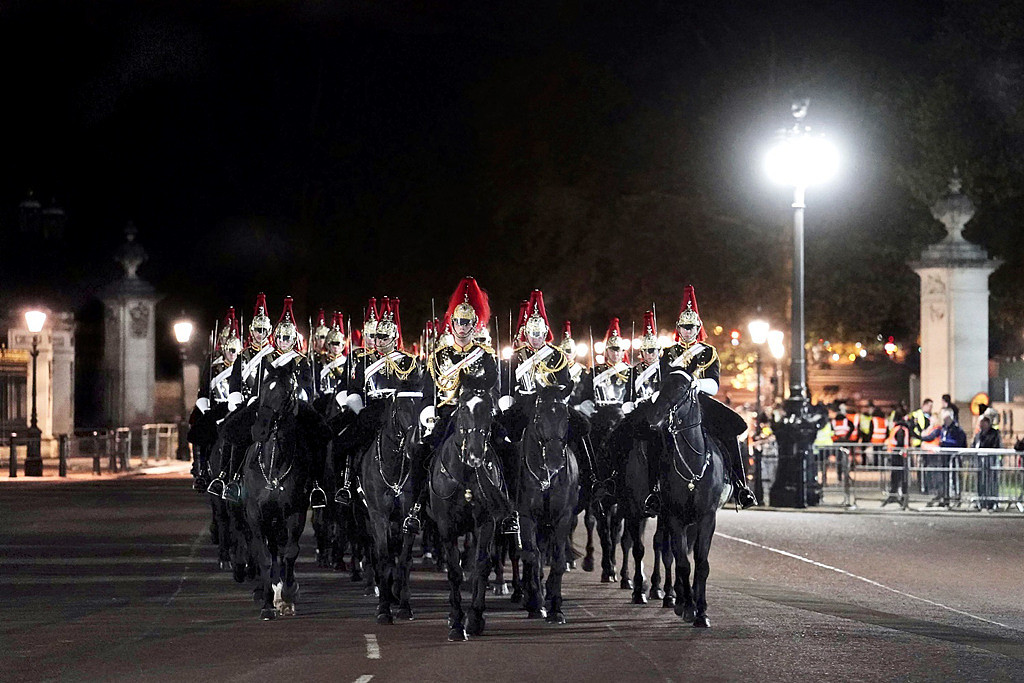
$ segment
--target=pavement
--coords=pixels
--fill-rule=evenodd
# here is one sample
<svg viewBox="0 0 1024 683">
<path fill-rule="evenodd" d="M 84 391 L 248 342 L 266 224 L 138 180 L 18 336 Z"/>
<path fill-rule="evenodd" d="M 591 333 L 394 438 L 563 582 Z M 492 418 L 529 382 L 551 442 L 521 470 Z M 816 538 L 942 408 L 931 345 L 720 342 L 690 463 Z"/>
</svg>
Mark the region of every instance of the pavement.
<svg viewBox="0 0 1024 683">
<path fill-rule="evenodd" d="M 373 619 L 375 600 L 346 574 L 316 568 L 309 524 L 297 572 L 301 586 L 297 617 L 261 622 L 249 590 L 217 568 L 215 548 L 209 543 L 209 497 L 193 492 L 182 474 L 164 472 L 63 482 L 18 480 L 0 486 L 5 521 L 0 529 L 0 585 L 6 607 L 0 625 L 0 678 L 6 681 L 75 680 L 184 680 L 257 681 L 285 677 L 297 681 L 475 681 L 552 680 L 625 681 L 896 680 L 1024 680 L 1024 581 L 1020 581 L 1024 544 L 1020 518 L 1008 515 L 952 513 L 831 514 L 767 510 L 719 512 L 708 587 L 710 630 L 692 628 L 655 600 L 644 606 L 630 605 L 629 591 L 598 580 L 601 572 L 572 571 L 565 577 L 566 626 L 529 620 L 506 596 L 489 596 L 487 633 L 466 643 L 446 642 L 447 587 L 444 576 L 419 559 L 412 577 L 416 620 L 383 627 Z M 586 540 L 581 527 L 574 540 L 581 551 Z M 645 566 L 648 576 L 652 565 L 649 542 Z"/>
</svg>

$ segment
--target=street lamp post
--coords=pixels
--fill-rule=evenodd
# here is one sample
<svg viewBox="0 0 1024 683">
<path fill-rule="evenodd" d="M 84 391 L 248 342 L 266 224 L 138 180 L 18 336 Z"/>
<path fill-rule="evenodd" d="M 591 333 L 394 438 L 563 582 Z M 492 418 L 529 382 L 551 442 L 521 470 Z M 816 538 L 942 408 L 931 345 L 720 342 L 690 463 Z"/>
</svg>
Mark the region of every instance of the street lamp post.
<svg viewBox="0 0 1024 683">
<path fill-rule="evenodd" d="M 38 427 L 37 416 L 37 366 L 39 334 L 44 326 L 46 318 L 46 313 L 33 309 L 25 314 L 26 321 L 29 331 L 33 334 L 31 351 L 32 365 L 32 388 L 30 424 L 27 434 L 28 439 L 25 466 L 25 476 L 42 476 L 43 472 L 41 452 L 41 431 Z"/>
<path fill-rule="evenodd" d="M 779 463 L 776 478 L 770 490 L 770 501 L 773 506 L 802 508 L 820 502 L 820 493 L 815 483 L 813 456 L 813 443 L 819 422 L 811 413 L 806 378 L 804 292 L 804 225 L 805 191 L 809 185 L 825 181 L 837 171 L 838 157 L 836 149 L 823 138 L 812 134 L 804 122 L 810 101 L 802 100 L 792 105 L 793 125 L 782 133 L 777 145 L 768 153 L 765 169 L 775 182 L 794 188 L 793 212 L 794 244 L 792 279 L 790 394 L 786 404 L 786 414 L 775 428 L 779 451 Z"/>
<path fill-rule="evenodd" d="M 179 424 L 178 437 L 177 460 L 191 461 L 191 454 L 187 439 L 187 404 L 185 370 L 187 347 L 193 331 L 193 324 L 186 320 L 180 320 L 173 325 L 174 334 L 179 346 L 182 374 L 181 386 L 182 392 L 182 418 Z"/>
<path fill-rule="evenodd" d="M 750 322 L 748 326 L 751 340 L 756 346 L 756 371 L 757 375 L 756 386 L 756 419 L 759 424 L 762 411 L 762 363 L 761 348 L 767 340 L 770 326 L 768 322 L 760 319 L 757 319 Z"/>
</svg>

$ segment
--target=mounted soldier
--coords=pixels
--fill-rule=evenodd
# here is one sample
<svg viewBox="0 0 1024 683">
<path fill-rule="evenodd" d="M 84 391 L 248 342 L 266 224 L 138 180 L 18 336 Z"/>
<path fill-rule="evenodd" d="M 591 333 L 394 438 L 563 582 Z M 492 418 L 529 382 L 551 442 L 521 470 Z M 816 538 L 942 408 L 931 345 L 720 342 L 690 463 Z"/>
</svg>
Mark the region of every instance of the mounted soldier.
<svg viewBox="0 0 1024 683">
<path fill-rule="evenodd" d="M 241 351 L 229 377 L 229 409 L 233 411 L 257 395 L 258 371 L 264 358 L 273 352 L 274 348 L 270 343 L 270 336 L 272 329 L 267 307 L 265 294 L 258 293 L 253 316 L 250 322 L 247 347 Z"/>
<path fill-rule="evenodd" d="M 331 325 L 324 334 L 323 351 L 317 355 L 317 361 L 315 365 L 317 389 L 318 396 L 333 400 L 338 393 L 347 389 L 348 356 L 346 354 L 346 341 L 343 326 L 343 317 L 341 313 L 334 312 Z"/>
<path fill-rule="evenodd" d="M 193 488 L 198 491 L 206 491 L 208 486 L 209 462 L 210 452 L 217 438 L 217 425 L 228 413 L 229 378 L 241 348 L 238 325 L 234 307 L 230 307 L 216 338 L 208 365 L 209 373 L 201 378 L 197 399 L 189 421 L 189 441 L 196 445 L 196 458 L 193 464 Z M 225 473 L 221 472 L 216 479 L 222 479 Z"/>
<path fill-rule="evenodd" d="M 652 311 L 646 311 L 644 318 L 644 329 L 637 352 L 637 359 L 631 367 L 627 401 L 634 405 L 639 402 L 651 400 L 654 393 L 658 391 L 660 384 L 659 362 L 661 353 L 659 340 L 655 326 L 654 315 Z"/>
<path fill-rule="evenodd" d="M 403 529 L 408 533 L 417 533 L 421 527 L 419 513 L 429 494 L 424 487 L 429 471 L 430 458 L 448 434 L 460 395 L 464 390 L 496 395 L 499 377 L 499 370 L 495 350 L 485 341 L 483 333 L 491 316 L 488 296 L 473 277 L 464 277 L 450 298 L 445 317 L 445 328 L 451 330 L 451 343 L 436 346 L 427 359 L 427 369 L 423 381 L 424 408 L 421 414 L 421 423 L 425 428 L 424 447 L 418 450 L 412 469 L 413 487 L 416 503 L 403 524 Z M 496 450 L 506 456 L 501 447 L 502 438 L 491 438 Z M 507 467 L 507 458 L 502 463 Z"/>
<path fill-rule="evenodd" d="M 382 425 L 387 397 L 407 388 L 407 383 L 414 380 L 413 375 L 421 369 L 418 358 L 404 350 L 398 300 L 385 297 L 382 302 L 379 320 L 376 316 L 375 300 L 371 299 L 364 328 L 364 348 L 353 354 L 345 404 L 354 416 L 354 422 L 344 446 L 346 462 L 343 484 L 334 497 L 341 504 L 351 504 L 352 474 L 360 469 L 362 454 L 370 444 Z"/>
<path fill-rule="evenodd" d="M 725 453 L 726 476 L 733 485 L 737 502 L 745 509 L 757 505 L 757 499 L 747 486 L 737 437 L 746 429 L 745 420 L 731 409 L 713 398 L 719 389 L 720 361 L 716 349 L 706 342 L 707 337 L 698 311 L 694 288 L 689 284 L 685 289 L 676 326 L 676 342 L 664 350 L 660 363 L 661 374 L 681 369 L 692 377 L 694 390 L 698 392 L 706 431 L 723 445 Z M 654 482 L 651 493 L 645 502 L 645 515 L 656 516 L 660 511 L 660 489 L 657 482 L 661 472 L 660 448 L 649 451 L 650 481 Z"/>
<path fill-rule="evenodd" d="M 532 414 L 537 392 L 541 387 L 559 387 L 560 398 L 567 403 L 573 388 L 573 382 L 570 372 L 569 359 L 562 348 L 551 343 L 554 337 L 549 324 L 541 290 L 533 290 L 527 303 L 526 311 L 528 315 L 521 326 L 524 342 L 514 351 L 510 370 L 513 377 L 512 396 L 503 397 L 499 404 L 505 412 L 503 421 L 513 441 L 518 442 Z M 594 469 L 592 463 L 593 448 L 589 439 L 590 425 L 586 416 L 578 410 L 569 410 L 569 439 L 574 447 L 581 471 L 580 481 L 587 486 L 594 484 Z"/>
</svg>

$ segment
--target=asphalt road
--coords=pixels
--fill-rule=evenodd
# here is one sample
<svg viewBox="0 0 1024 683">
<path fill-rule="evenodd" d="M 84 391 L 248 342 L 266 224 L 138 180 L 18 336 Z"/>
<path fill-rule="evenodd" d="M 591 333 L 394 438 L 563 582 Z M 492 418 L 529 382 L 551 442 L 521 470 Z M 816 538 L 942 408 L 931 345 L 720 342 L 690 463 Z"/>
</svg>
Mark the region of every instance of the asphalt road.
<svg viewBox="0 0 1024 683">
<path fill-rule="evenodd" d="M 1024 680 L 1024 519 L 984 514 L 833 514 L 766 511 L 720 512 L 708 591 L 711 630 L 693 629 L 657 603 L 633 607 L 627 591 L 599 582 L 599 573 L 573 572 L 566 577 L 566 626 L 530 621 L 504 597 L 489 597 L 487 634 L 464 643 L 446 642 L 447 592 L 442 575 L 421 567 L 413 574 L 415 621 L 380 627 L 373 619 L 374 601 L 344 574 L 315 569 L 310 535 L 298 567 L 301 589 L 296 617 L 262 623 L 246 589 L 218 570 L 208 536 L 208 506 L 182 479 L 146 477 L 72 484 L 5 482 L 0 488 L 3 617 L 0 621 L 0 680 L 434 681 L 579 680 L 593 681 L 780 680 Z"/>
</svg>

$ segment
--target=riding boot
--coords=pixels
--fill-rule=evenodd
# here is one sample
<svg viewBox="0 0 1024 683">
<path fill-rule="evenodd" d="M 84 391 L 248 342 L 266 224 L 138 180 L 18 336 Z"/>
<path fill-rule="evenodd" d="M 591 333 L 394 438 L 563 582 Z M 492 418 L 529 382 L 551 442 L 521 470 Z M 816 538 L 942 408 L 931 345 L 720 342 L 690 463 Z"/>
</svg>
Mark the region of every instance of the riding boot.
<svg viewBox="0 0 1024 683">
<path fill-rule="evenodd" d="M 759 505 L 756 497 L 746 484 L 746 479 L 738 442 L 736 438 L 726 438 L 722 439 L 728 458 L 728 470 L 734 490 L 735 499 L 742 509 L 747 509 Z"/>
<path fill-rule="evenodd" d="M 192 464 L 191 471 L 193 478 L 193 489 L 198 492 L 206 491 L 210 483 L 208 474 L 209 468 L 209 445 L 198 446 L 195 450 L 195 456 Z"/>
<path fill-rule="evenodd" d="M 643 513 L 645 517 L 653 518 L 658 516 L 661 512 L 660 479 L 661 464 L 660 457 L 660 450 L 652 439 L 649 443 L 647 455 L 648 469 L 648 481 L 650 488 L 650 492 L 643 504 Z"/>
<path fill-rule="evenodd" d="M 403 533 L 416 536 L 422 529 L 422 522 L 419 515 L 422 507 L 426 505 L 429 495 L 429 487 L 425 485 L 429 476 L 429 458 L 426 445 L 420 445 L 414 451 L 410 477 L 415 501 L 403 523 Z"/>
</svg>

